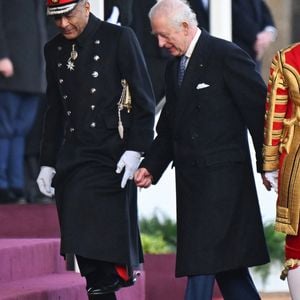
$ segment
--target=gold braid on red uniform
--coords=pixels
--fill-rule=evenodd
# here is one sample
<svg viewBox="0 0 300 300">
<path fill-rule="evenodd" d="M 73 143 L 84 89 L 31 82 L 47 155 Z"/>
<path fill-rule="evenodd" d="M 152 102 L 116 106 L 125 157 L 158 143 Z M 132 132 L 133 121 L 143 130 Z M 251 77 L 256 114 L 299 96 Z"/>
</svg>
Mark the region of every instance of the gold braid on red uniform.
<svg viewBox="0 0 300 300">
<path fill-rule="evenodd" d="M 268 84 L 268 92 L 266 105 L 265 126 L 265 133 L 263 152 L 264 160 L 263 171 L 271 171 L 279 169 L 278 193 L 277 210 L 275 230 L 291 235 L 297 235 L 299 226 L 300 204 L 300 190 L 299 186 L 300 178 L 300 91 L 300 67 L 300 43 L 292 45 L 278 52 L 273 59 L 270 71 L 270 76 Z"/>
</svg>

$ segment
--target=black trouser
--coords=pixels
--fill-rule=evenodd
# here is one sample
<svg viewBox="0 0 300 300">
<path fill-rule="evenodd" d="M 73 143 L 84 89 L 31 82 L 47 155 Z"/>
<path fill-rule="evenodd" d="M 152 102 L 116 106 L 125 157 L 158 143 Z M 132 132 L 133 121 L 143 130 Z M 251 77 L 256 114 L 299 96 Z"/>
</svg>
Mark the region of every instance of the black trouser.
<svg viewBox="0 0 300 300">
<path fill-rule="evenodd" d="M 87 281 L 87 288 L 92 287 L 99 286 L 108 285 L 115 281 L 117 276 L 118 276 L 115 269 L 115 264 L 108 262 L 87 258 L 77 255 L 76 256 L 79 267 L 81 275 L 85 277 Z"/>
<path fill-rule="evenodd" d="M 112 263 L 91 259 L 82 257 L 83 256 L 76 255 L 76 257 L 80 271 L 81 275 L 85 277 L 87 282 L 86 286 L 87 290 L 91 287 L 96 287 L 108 285 L 112 284 L 116 280 L 117 274 L 115 269 L 115 265 Z M 115 293 L 108 294 L 100 295 L 90 297 L 91 300 L 116 300 Z"/>
</svg>

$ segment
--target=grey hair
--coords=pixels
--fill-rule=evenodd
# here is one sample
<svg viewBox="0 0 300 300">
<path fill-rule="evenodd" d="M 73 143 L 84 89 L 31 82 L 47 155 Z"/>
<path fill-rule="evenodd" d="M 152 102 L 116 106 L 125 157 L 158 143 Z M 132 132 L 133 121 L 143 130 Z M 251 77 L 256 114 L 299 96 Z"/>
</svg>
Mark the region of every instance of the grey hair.
<svg viewBox="0 0 300 300">
<path fill-rule="evenodd" d="M 196 15 L 191 8 L 189 4 L 186 0 L 157 0 L 157 2 L 150 10 L 148 15 L 151 21 L 154 16 L 158 15 L 163 16 L 169 19 L 170 23 L 173 23 L 177 28 L 184 22 L 188 23 L 191 26 L 198 26 Z"/>
</svg>

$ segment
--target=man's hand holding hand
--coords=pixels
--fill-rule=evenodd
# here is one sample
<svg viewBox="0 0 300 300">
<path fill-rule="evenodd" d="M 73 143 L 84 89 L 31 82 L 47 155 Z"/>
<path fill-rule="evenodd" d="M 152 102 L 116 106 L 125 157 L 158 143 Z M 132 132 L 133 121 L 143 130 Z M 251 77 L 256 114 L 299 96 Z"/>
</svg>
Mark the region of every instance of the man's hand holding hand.
<svg viewBox="0 0 300 300">
<path fill-rule="evenodd" d="M 141 168 L 137 170 L 134 176 L 134 178 L 135 182 L 138 187 L 147 188 L 152 184 L 153 178 L 152 176 L 146 168 Z"/>
</svg>

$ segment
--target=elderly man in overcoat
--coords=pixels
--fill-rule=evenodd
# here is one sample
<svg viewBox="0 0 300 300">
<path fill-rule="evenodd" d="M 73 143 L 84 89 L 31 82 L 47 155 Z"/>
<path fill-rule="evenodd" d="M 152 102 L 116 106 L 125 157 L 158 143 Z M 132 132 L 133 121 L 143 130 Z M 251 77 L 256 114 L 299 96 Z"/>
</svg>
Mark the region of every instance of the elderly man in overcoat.
<svg viewBox="0 0 300 300">
<path fill-rule="evenodd" d="M 86 278 L 88 295 L 92 299 L 115 299 L 114 292 L 123 287 L 132 285 L 135 279 L 132 271 L 142 260 L 142 254 L 137 219 L 136 189 L 132 180 L 134 172 L 138 166 L 142 154 L 147 151 L 153 138 L 153 131 L 155 102 L 149 77 L 139 44 L 132 30 L 126 27 L 114 25 L 97 19 L 90 11 L 90 3 L 85 0 L 48 0 L 48 14 L 53 16 L 56 24 L 61 32 L 45 45 L 45 50 L 47 81 L 47 98 L 48 102 L 41 151 L 41 171 L 37 180 L 41 191 L 47 195 L 54 195 L 54 186 L 61 231 L 61 254 L 75 253 L 81 273 Z"/>
<path fill-rule="evenodd" d="M 176 276 L 188 276 L 188 287 L 186 294 L 188 300 L 199 299 L 204 300 L 212 298 L 213 278 L 217 280 L 224 298 L 230 300 L 249 300 L 260 299 L 248 271 L 248 267 L 264 264 L 269 261 L 253 174 L 247 137 L 248 128 L 256 151 L 257 167 L 258 172 L 262 172 L 262 157 L 261 152 L 263 140 L 264 108 L 266 92 L 266 87 L 261 77 L 255 70 L 255 64 L 244 51 L 234 44 L 211 36 L 206 31 L 198 29 L 195 15 L 184 0 L 160 0 L 149 12 L 153 33 L 157 36 L 159 45 L 166 48 L 175 58 L 168 64 L 166 74 L 166 102 L 157 125 L 157 135 L 139 170 L 135 173 L 135 179 L 138 186 L 147 187 L 159 180 L 167 166 L 172 162 L 175 167 L 177 207 L 177 247 Z M 196 292 L 189 289 L 189 285 L 197 276 L 202 276 L 203 288 Z"/>
</svg>

